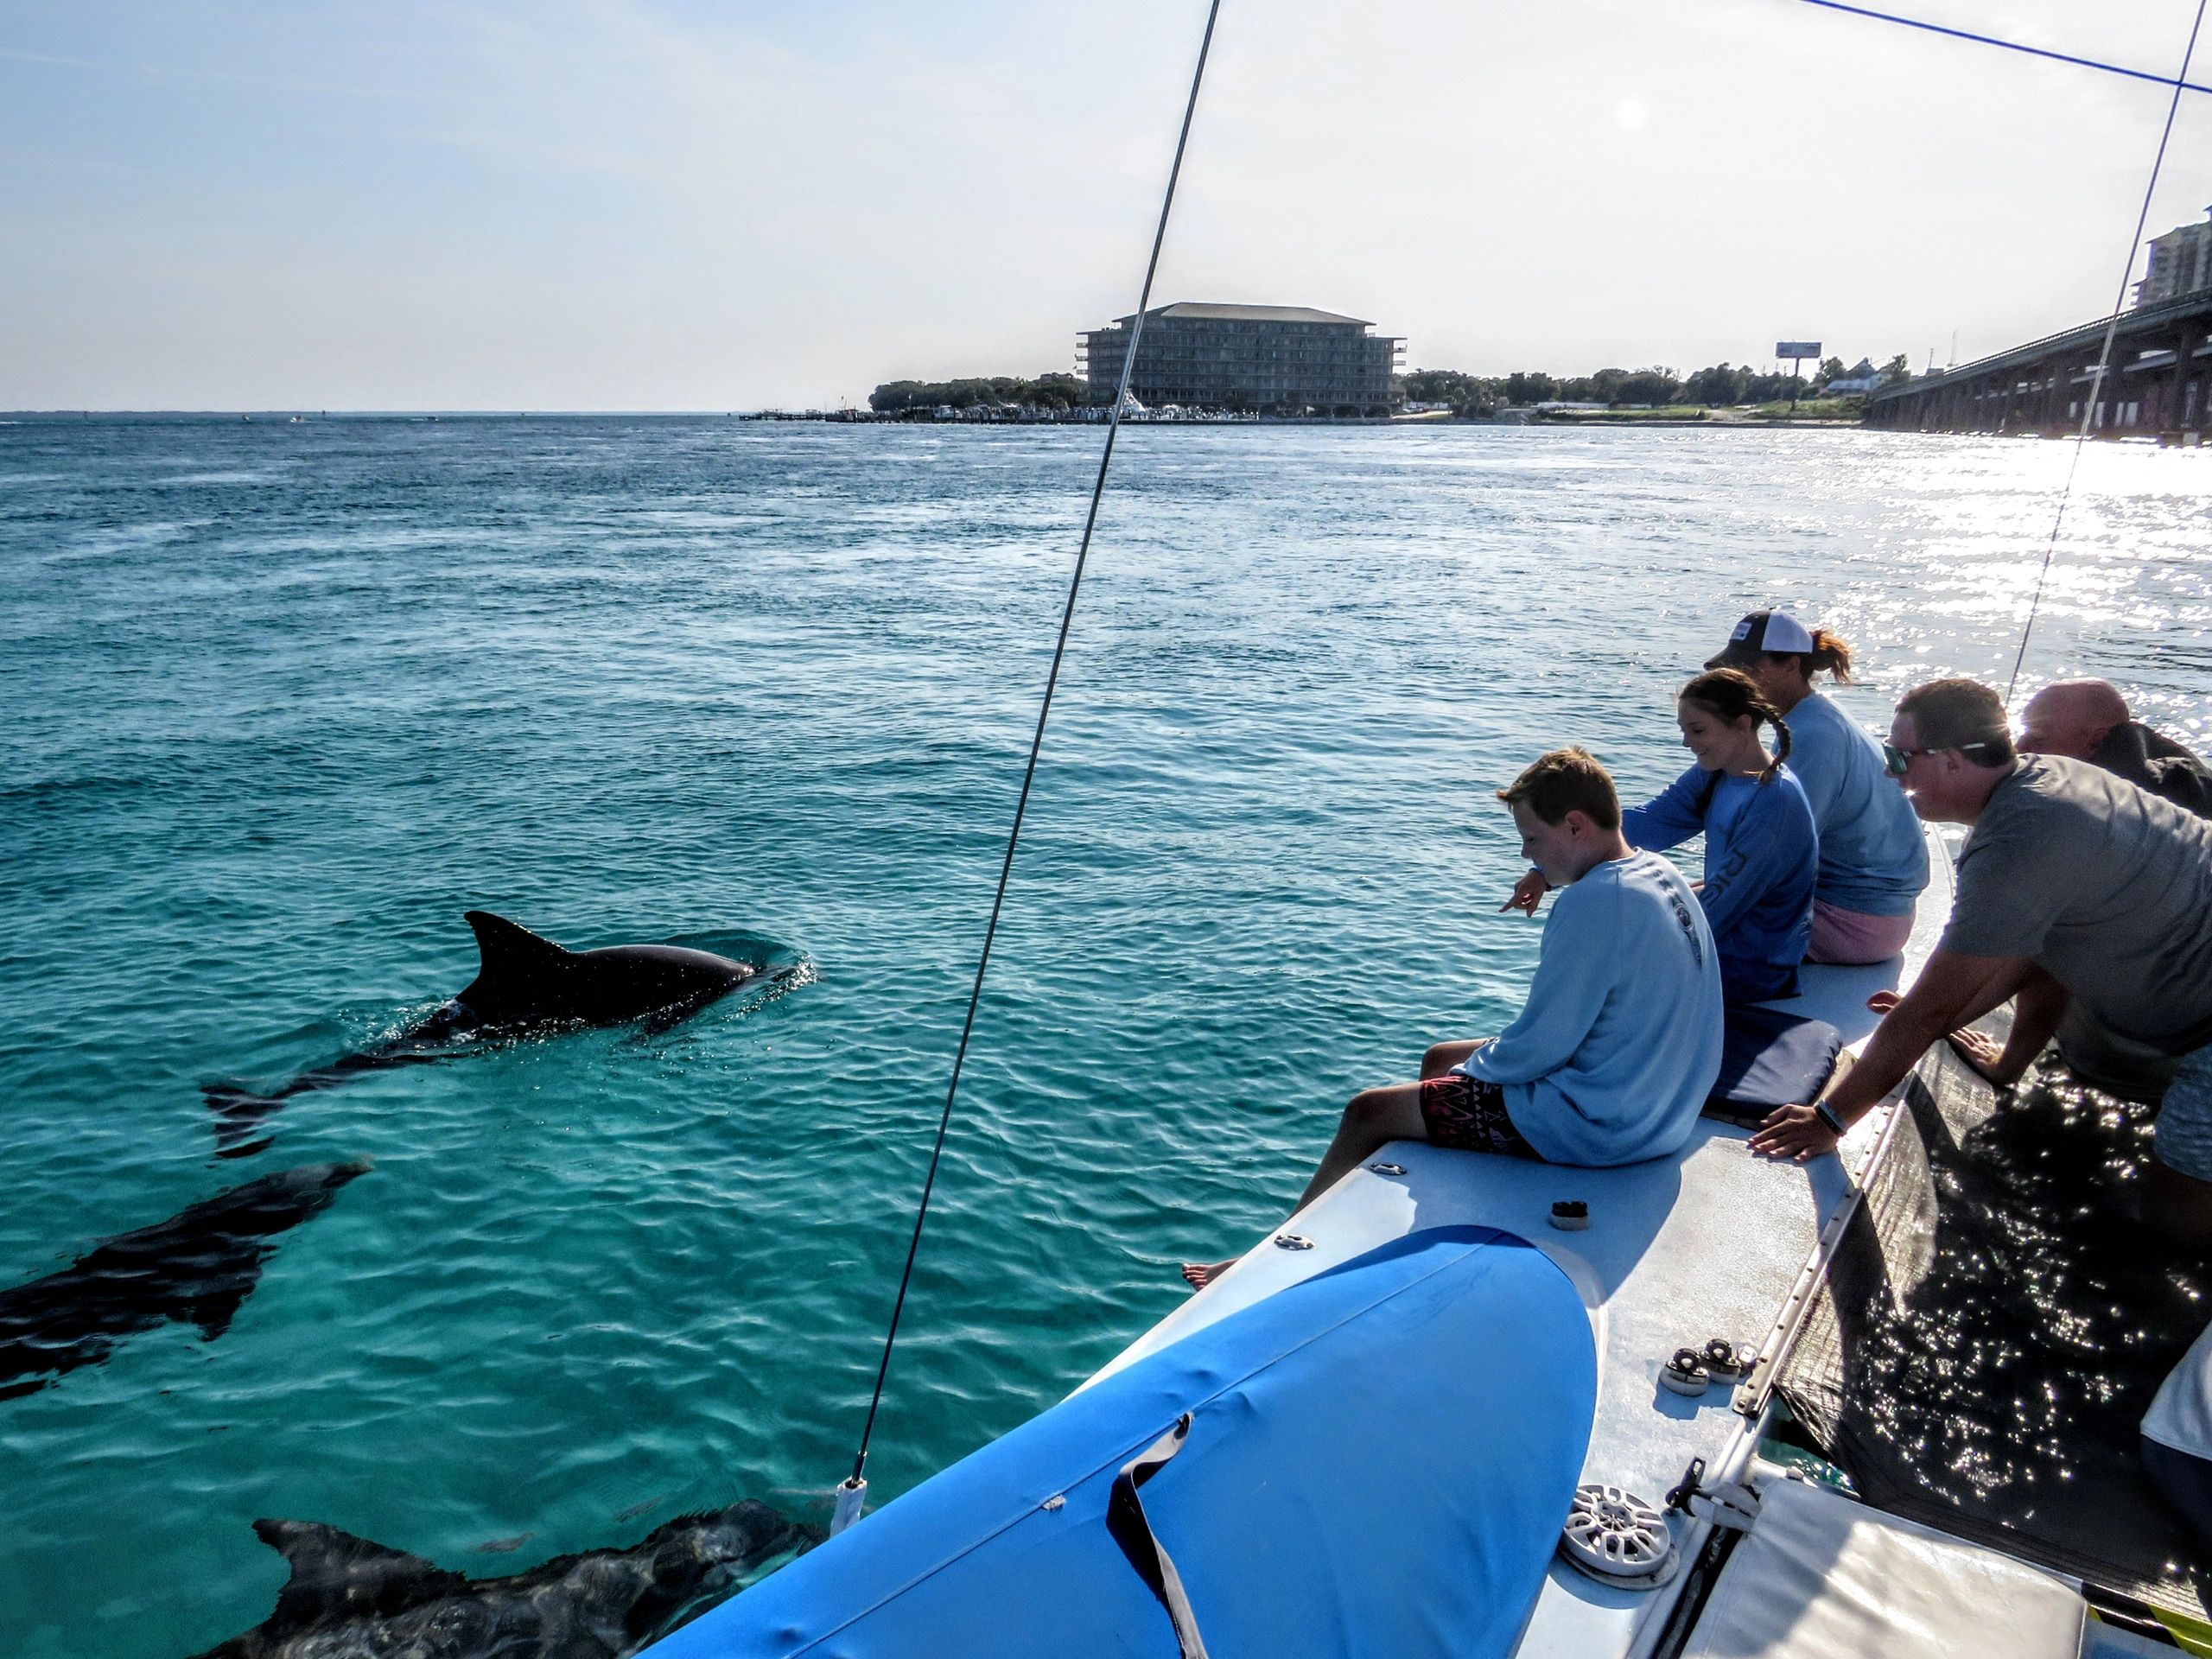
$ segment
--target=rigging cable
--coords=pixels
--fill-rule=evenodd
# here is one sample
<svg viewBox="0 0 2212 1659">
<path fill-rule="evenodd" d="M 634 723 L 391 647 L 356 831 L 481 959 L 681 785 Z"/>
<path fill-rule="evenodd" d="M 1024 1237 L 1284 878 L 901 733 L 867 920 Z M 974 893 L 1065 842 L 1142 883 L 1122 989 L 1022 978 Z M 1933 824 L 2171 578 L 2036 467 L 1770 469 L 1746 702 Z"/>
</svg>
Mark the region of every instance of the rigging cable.
<svg viewBox="0 0 2212 1659">
<path fill-rule="evenodd" d="M 2207 0 L 2199 0 L 2179 72 L 2172 83 L 2172 96 L 2133 236 L 2129 243 L 2113 309 L 2107 320 L 2100 352 L 2056 512 L 2051 535 L 2042 562 L 2005 696 L 2005 707 L 2010 708 L 2053 559 L 2082 450 L 2088 441 L 2100 404 L 2119 322 L 2123 314 L 2137 248 L 2141 243 L 2181 98 L 2207 9 Z"/>
<path fill-rule="evenodd" d="M 849 1524 L 861 1512 L 866 1488 L 865 1465 L 940 1162 L 1019 841 L 1122 415 L 1146 315 L 1222 0 L 1210 0 L 1205 25 L 1112 408 L 1007 844 L 932 1150 L 852 1473 L 837 1489 L 833 1533 Z"/>
<path fill-rule="evenodd" d="M 1805 3 L 1849 15 L 1902 26 L 1967 41 L 2126 77 L 2200 92 L 2212 92 L 2212 86 L 2187 81 L 2187 60 L 2179 76 L 2171 80 L 2151 73 L 2092 59 L 2044 48 L 1923 20 L 1844 3 L 1844 0 L 1800 0 Z"/>
</svg>

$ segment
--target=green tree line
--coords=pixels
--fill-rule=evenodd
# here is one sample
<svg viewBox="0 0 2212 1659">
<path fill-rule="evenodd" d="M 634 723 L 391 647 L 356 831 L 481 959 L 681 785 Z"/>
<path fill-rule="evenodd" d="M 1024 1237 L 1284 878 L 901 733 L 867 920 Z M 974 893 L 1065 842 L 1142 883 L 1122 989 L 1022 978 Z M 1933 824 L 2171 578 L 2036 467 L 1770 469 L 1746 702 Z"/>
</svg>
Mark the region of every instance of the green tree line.
<svg viewBox="0 0 2212 1659">
<path fill-rule="evenodd" d="M 1605 368 L 1588 376 L 1567 377 L 1524 371 L 1492 378 L 1441 369 L 1417 370 L 1398 378 L 1398 389 L 1408 401 L 1445 404 L 1466 416 L 1553 401 L 1632 405 L 1698 404 L 1714 407 L 1772 402 L 1821 392 L 1834 380 L 1877 376 L 1885 385 L 1911 378 L 1906 358 L 1899 353 L 1878 371 L 1868 358 L 1847 368 L 1839 357 L 1830 357 L 1802 379 L 1725 362 L 1682 375 L 1668 367 Z M 1048 372 L 1034 377 L 978 377 L 938 382 L 900 380 L 878 385 L 869 396 L 869 408 L 878 413 L 1009 404 L 1056 411 L 1082 404 L 1086 384 L 1071 372 Z"/>
<path fill-rule="evenodd" d="M 1605 368 L 1588 376 L 1558 377 L 1541 372 L 1517 372 L 1501 377 L 1482 377 L 1452 370 L 1417 370 L 1399 378 L 1401 391 L 1408 401 L 1447 404 L 1460 413 L 1475 414 L 1554 401 L 1633 405 L 1699 404 L 1713 407 L 1771 402 L 1821 392 L 1833 381 L 1877 377 L 1885 385 L 1911 378 L 1906 357 L 1899 353 L 1878 370 L 1868 358 L 1848 368 L 1840 358 L 1831 356 L 1802 378 L 1723 363 L 1681 375 L 1668 367 Z"/>
<path fill-rule="evenodd" d="M 1047 372 L 1029 379 L 1015 377 L 969 378 L 943 382 L 901 380 L 878 385 L 869 396 L 869 408 L 878 413 L 893 413 L 908 410 L 932 410 L 943 404 L 960 410 L 979 405 L 1014 404 L 1048 410 L 1065 410 L 1082 404 L 1085 383 L 1070 372 Z"/>
</svg>

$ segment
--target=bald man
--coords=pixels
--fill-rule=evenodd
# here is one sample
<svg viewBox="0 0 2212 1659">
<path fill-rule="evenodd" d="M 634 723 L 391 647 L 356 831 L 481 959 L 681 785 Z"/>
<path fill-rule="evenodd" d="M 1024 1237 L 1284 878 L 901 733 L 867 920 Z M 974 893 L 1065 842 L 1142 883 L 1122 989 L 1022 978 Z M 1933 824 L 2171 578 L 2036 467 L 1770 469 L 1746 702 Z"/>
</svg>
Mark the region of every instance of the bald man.
<svg viewBox="0 0 2212 1659">
<path fill-rule="evenodd" d="M 2024 709 L 2018 748 L 2023 753 L 2059 755 L 2089 762 L 2202 817 L 2212 817 L 2212 770 L 2186 747 L 2132 719 L 2126 700 L 2117 688 L 2101 679 L 2050 683 L 2035 694 Z"/>
</svg>

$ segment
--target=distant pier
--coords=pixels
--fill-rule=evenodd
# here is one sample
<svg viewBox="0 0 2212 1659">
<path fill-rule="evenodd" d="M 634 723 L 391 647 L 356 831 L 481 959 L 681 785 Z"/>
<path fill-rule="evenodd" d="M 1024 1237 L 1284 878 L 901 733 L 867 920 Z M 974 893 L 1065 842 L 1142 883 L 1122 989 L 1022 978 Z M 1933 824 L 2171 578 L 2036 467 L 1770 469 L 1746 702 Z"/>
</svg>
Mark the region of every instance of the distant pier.
<svg viewBox="0 0 2212 1659">
<path fill-rule="evenodd" d="M 2101 319 L 1969 364 L 1872 392 L 1864 420 L 1868 427 L 1897 430 L 2070 435 L 2080 429 L 2108 321 Z M 2110 362 L 2089 425 L 2093 435 L 2154 437 L 2172 442 L 2200 443 L 2212 423 L 2212 288 L 2126 311 L 2117 324 Z"/>
</svg>

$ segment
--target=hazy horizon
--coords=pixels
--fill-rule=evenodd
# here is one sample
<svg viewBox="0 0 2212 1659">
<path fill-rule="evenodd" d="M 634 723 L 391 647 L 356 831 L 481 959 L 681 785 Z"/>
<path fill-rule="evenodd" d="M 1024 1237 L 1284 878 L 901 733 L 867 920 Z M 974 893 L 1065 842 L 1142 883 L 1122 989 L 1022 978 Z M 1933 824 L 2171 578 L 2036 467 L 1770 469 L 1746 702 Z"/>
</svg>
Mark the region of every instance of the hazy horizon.
<svg viewBox="0 0 2212 1659">
<path fill-rule="evenodd" d="M 0 356 L 0 405 L 21 412 L 687 413 L 861 404 L 879 382 L 1071 370 L 1077 333 L 1132 309 L 1205 10 L 1204 0 L 1132 0 L 1103 29 L 1090 12 L 982 0 L 917 11 L 872 0 L 832 0 L 799 10 L 695 0 L 401 1 L 372 14 L 320 16 L 125 0 L 99 11 L 30 3 L 0 23 L 0 224 L 12 251 L 0 275 L 10 348 Z M 1319 305 L 1408 339 L 1407 364 L 1487 374 L 1765 362 L 1777 337 L 1818 338 L 1834 356 L 1966 361 L 2103 314 L 2111 303 L 2169 95 L 2167 89 L 1772 0 L 1572 0 L 1545 10 L 1416 0 L 1377 13 L 1305 0 L 1227 0 L 1154 299 Z M 2176 0 L 2087 16 L 2057 0 L 1920 0 L 1916 15 L 2171 76 L 2195 8 Z M 2212 195 L 2212 99 L 2185 95 L 2146 235 L 2199 218 Z"/>
</svg>

